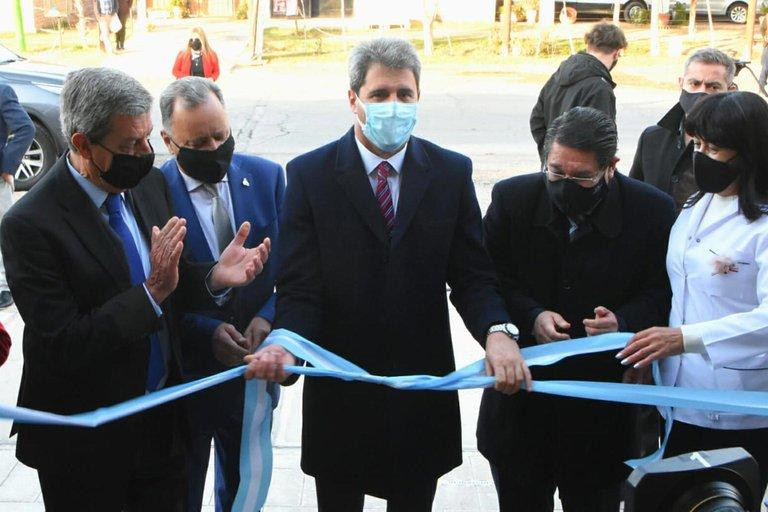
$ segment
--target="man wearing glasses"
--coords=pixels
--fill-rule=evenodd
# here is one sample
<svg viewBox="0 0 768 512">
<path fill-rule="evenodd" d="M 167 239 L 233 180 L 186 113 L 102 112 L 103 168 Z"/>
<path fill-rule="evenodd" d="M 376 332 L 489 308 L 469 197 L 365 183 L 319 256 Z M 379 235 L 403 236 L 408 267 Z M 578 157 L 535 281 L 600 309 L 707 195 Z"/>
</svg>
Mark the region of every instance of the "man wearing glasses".
<svg viewBox="0 0 768 512">
<path fill-rule="evenodd" d="M 495 185 L 491 204 L 484 219 L 485 241 L 497 271 L 510 316 L 520 330 L 521 347 L 612 332 L 641 330 L 656 322 L 667 323 L 671 294 L 664 264 L 668 234 L 676 214 L 673 199 L 650 186 L 616 173 L 617 127 L 608 115 L 590 107 L 576 107 L 554 120 L 545 139 L 543 172 L 514 177 Z M 553 511 L 553 494 L 557 487 L 564 511 L 618 511 L 620 484 L 629 471 L 621 462 L 630 456 L 630 406 L 533 394 L 507 396 L 488 389 L 483 395 L 478 428 L 478 447 L 490 462 L 499 497 L 500 511 L 531 512 Z M 611 352 L 570 359 L 548 368 L 531 368 L 535 379 L 622 381 L 624 370 Z"/>
</svg>

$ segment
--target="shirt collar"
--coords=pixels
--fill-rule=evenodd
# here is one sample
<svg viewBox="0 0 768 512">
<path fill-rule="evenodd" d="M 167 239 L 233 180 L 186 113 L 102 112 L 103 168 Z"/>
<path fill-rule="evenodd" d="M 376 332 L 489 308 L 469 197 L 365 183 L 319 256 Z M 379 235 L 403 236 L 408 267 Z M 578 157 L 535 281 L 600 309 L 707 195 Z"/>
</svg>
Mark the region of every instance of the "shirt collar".
<svg viewBox="0 0 768 512">
<path fill-rule="evenodd" d="M 189 176 L 182 171 L 181 168 L 178 168 L 179 172 L 185 184 L 187 192 L 191 192 L 201 187 L 207 183 L 196 179 Z M 228 174 L 225 174 L 224 178 L 221 181 L 226 183 L 228 180 Z M 178 167 L 178 162 L 176 166 Z"/>
<path fill-rule="evenodd" d="M 76 181 L 93 202 L 97 209 L 100 209 L 106 200 L 108 193 L 98 187 L 80 174 L 74 167 L 70 161 L 69 152 L 66 157 L 66 162 L 70 172 Z"/>
<path fill-rule="evenodd" d="M 376 155 L 369 150 L 361 143 L 359 139 L 355 136 L 354 138 L 358 148 L 366 174 L 371 174 L 384 159 Z M 397 174 L 401 173 L 406 150 L 408 145 L 407 144 L 399 151 L 386 160 L 392 167 Z"/>
</svg>

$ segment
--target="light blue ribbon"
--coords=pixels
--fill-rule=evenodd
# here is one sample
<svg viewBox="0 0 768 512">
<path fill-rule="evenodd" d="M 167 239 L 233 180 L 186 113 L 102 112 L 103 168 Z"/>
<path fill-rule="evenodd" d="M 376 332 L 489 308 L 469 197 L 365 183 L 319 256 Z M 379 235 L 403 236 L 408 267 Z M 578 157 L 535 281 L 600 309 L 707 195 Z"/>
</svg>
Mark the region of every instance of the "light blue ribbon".
<svg viewBox="0 0 768 512">
<path fill-rule="evenodd" d="M 534 381 L 532 391 L 554 395 L 626 403 L 658 406 L 665 417 L 671 418 L 671 407 L 679 407 L 764 416 L 768 416 L 768 392 L 695 389 L 662 386 L 584 381 Z M 403 390 L 451 390 L 492 387 L 496 379 L 485 375 L 485 363 L 482 359 L 443 377 L 424 375 L 392 376 L 376 376 L 290 331 L 279 329 L 270 334 L 264 344 L 279 344 L 311 366 L 286 366 L 286 372 L 310 376 L 329 377 L 380 384 Z M 272 404 L 265 381 L 247 381 L 241 452 L 241 481 L 233 511 L 252 512 L 260 509 L 265 503 L 272 470 L 271 436 Z M 90 412 L 67 416 L 24 408 L 0 405 L 0 417 L 23 423 L 95 427 L 142 411 L 202 390 L 243 375 L 246 367 L 238 367 L 215 375 L 162 390 Z M 615 333 L 524 348 L 522 352 L 529 366 L 551 365 L 567 357 L 622 349 L 633 335 L 626 333 Z M 659 457 L 663 451 L 663 447 L 650 457 L 627 462 L 634 466 Z M 667 437 L 671 429 L 671 421 L 667 421 Z M 658 368 L 654 367 L 654 375 L 658 383 Z"/>
</svg>

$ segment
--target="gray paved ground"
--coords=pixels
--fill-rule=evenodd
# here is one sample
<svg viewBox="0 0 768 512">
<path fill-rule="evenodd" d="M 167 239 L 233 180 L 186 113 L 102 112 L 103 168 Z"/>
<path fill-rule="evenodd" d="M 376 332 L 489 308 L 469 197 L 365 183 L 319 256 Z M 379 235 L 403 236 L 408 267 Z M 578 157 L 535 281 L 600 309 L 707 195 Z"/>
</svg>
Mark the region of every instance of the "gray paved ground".
<svg viewBox="0 0 768 512">
<path fill-rule="evenodd" d="M 303 64 L 290 67 L 282 64 L 225 71 L 235 62 L 244 42 L 225 23 L 208 28 L 210 38 L 215 41 L 225 69 L 220 82 L 227 100 L 239 151 L 253 152 L 284 163 L 292 157 L 339 137 L 353 122 L 346 103 L 345 67 L 341 64 Z M 487 208 L 492 183 L 509 176 L 537 170 L 538 160 L 528 129 L 528 117 L 540 86 L 518 82 L 514 76 L 434 73 L 427 68 L 423 71 L 422 100 L 416 134 L 472 157 L 475 163 L 475 182 L 482 209 Z M 293 512 L 315 510 L 313 483 L 299 470 L 300 414 L 300 384 L 289 389 L 282 398 L 274 428 L 275 470 L 267 511 Z M 474 430 L 480 393 L 476 391 L 461 392 L 464 450 L 464 464 L 440 480 L 435 510 L 454 511 L 498 510 L 487 464 L 475 449 Z M 170 78 L 169 69 L 178 47 L 187 37 L 184 29 L 151 34 L 143 40 L 128 40 L 128 51 L 106 62 L 136 75 L 157 95 Z M 676 100 L 675 92 L 638 89 L 622 83 L 616 91 L 618 99 L 621 169 L 628 170 L 639 134 L 645 126 L 654 123 Z M 9 423 L 0 421 L 0 512 L 43 511 L 35 473 L 17 462 L 13 456 L 14 440 L 8 438 Z M 22 367 L 21 340 L 23 324 L 14 307 L 0 312 L 0 319 L 10 331 L 15 342 L 9 362 L 0 369 L 0 403 L 14 404 Z M 456 314 L 451 312 L 457 364 L 467 364 L 483 355 L 479 347 L 469 336 Z M 365 507 L 374 510 L 383 510 L 382 501 L 368 500 Z M 206 493 L 207 510 L 212 510 L 210 481 Z M 162 142 L 155 136 L 156 151 L 162 152 Z M 159 114 L 155 115 L 157 131 L 160 126 Z"/>
</svg>

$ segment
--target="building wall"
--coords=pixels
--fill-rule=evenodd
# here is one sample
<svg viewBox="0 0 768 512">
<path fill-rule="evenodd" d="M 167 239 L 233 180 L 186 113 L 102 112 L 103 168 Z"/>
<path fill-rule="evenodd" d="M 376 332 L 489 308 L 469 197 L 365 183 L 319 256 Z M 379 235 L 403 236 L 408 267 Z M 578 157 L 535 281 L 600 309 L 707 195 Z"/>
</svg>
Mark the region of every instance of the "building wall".
<svg viewBox="0 0 768 512">
<path fill-rule="evenodd" d="M 0 0 L 0 32 L 5 33 L 16 33 L 16 21 L 15 0 Z M 22 0 L 22 12 L 24 20 L 24 25 L 25 33 L 34 33 L 36 29 L 35 24 L 35 18 L 33 0 Z"/>
</svg>

